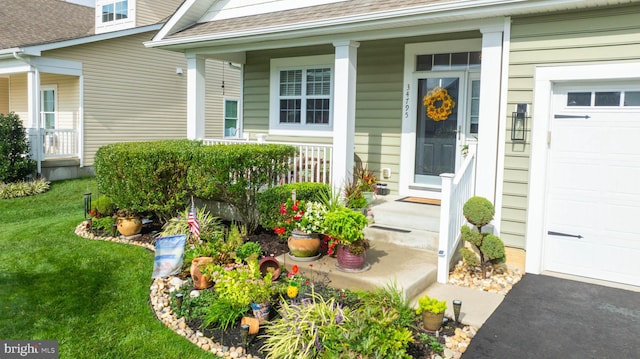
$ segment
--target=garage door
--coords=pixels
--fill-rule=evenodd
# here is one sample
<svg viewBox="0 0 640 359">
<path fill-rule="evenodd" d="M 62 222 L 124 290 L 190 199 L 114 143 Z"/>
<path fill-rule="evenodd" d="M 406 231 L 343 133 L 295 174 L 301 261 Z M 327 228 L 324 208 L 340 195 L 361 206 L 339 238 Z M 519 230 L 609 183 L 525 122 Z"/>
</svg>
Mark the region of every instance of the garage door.
<svg viewBox="0 0 640 359">
<path fill-rule="evenodd" d="M 640 83 L 617 83 L 558 87 L 554 88 L 553 109 L 549 137 L 549 152 L 547 188 L 545 206 L 544 268 L 548 270 L 640 286 Z"/>
</svg>

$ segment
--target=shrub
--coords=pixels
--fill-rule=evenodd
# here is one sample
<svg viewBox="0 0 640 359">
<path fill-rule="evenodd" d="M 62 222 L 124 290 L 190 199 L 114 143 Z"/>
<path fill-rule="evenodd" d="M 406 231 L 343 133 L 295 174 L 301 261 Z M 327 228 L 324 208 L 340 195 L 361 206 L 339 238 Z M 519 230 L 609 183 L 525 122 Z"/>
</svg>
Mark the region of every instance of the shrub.
<svg viewBox="0 0 640 359">
<path fill-rule="evenodd" d="M 486 268 L 488 263 L 497 263 L 504 262 L 505 256 L 504 243 L 496 236 L 492 234 L 482 232 L 482 228 L 492 220 L 495 213 L 495 209 L 491 203 L 485 198 L 476 196 L 469 199 L 463 207 L 463 215 L 475 228 L 471 228 L 464 224 L 461 229 L 461 238 L 466 242 L 470 243 L 473 248 L 462 248 L 460 252 L 467 265 L 473 267 L 480 266 L 482 271 L 483 278 L 486 278 Z"/>
<path fill-rule="evenodd" d="M 0 182 L 10 183 L 24 180 L 35 172 L 36 165 L 35 161 L 30 158 L 30 148 L 25 129 L 18 115 L 12 112 L 7 115 L 0 114 Z"/>
<path fill-rule="evenodd" d="M 116 143 L 103 146 L 96 151 L 95 168 L 99 191 L 112 199 L 118 208 L 139 212 L 152 212 L 160 218 L 167 220 L 185 206 L 190 192 L 186 182 L 188 168 L 192 165 L 191 161 L 192 153 L 201 146 L 201 142 L 185 140 L 165 140 L 161 141 Z"/>
<path fill-rule="evenodd" d="M 202 328 L 205 328 L 213 324 L 217 325 L 220 329 L 225 330 L 234 325 L 238 319 L 249 310 L 249 306 L 241 305 L 223 297 L 219 297 L 215 302 L 205 308 L 205 314 L 203 319 Z"/>
<path fill-rule="evenodd" d="M 293 146 L 277 145 L 238 144 L 236 145 L 219 145 L 202 147 L 199 151 L 195 152 L 192 165 L 188 175 L 188 182 L 196 195 L 201 198 L 217 200 L 227 203 L 234 209 L 238 218 L 247 228 L 249 232 L 253 232 L 259 225 L 259 215 L 256 209 L 258 192 L 268 186 L 276 183 L 278 177 L 285 174 L 290 169 L 286 160 L 296 152 Z"/>
<path fill-rule="evenodd" d="M 248 258 L 252 257 L 258 258 L 262 254 L 262 250 L 260 244 L 256 242 L 246 242 L 236 249 L 236 254 L 237 258 L 242 261 L 246 260 Z"/>
<path fill-rule="evenodd" d="M 22 181 L 6 184 L 0 182 L 0 198 L 5 199 L 28 196 L 43 193 L 49 189 L 50 183 L 44 179 L 39 179 L 25 182 Z"/>
<path fill-rule="evenodd" d="M 277 226 L 280 216 L 279 208 L 282 203 L 286 203 L 292 196 L 292 191 L 296 190 L 296 199 L 307 201 L 321 201 L 323 197 L 327 193 L 331 193 L 331 187 L 323 183 L 318 183 L 300 182 L 302 183 L 287 184 L 268 188 L 257 195 L 257 208 L 259 212 L 260 220 L 260 224 L 266 229 L 272 229 Z"/>
<path fill-rule="evenodd" d="M 348 309 L 344 309 L 336 303 L 334 298 L 325 299 L 313 292 L 311 298 L 307 298 L 298 303 L 289 303 L 283 300 L 278 312 L 281 318 L 265 323 L 266 340 L 262 350 L 267 352 L 266 358 L 309 358 L 322 357 L 323 346 L 328 342 L 329 335 L 342 338 L 345 330 L 341 325 L 349 315 Z"/>
</svg>

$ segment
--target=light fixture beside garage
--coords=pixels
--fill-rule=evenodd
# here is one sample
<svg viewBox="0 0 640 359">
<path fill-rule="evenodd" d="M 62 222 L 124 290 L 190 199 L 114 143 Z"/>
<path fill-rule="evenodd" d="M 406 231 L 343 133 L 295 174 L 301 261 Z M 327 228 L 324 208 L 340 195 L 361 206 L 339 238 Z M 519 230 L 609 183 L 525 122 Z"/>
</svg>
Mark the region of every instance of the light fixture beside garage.
<svg viewBox="0 0 640 359">
<path fill-rule="evenodd" d="M 516 104 L 516 111 L 512 113 L 512 121 L 511 136 L 511 140 L 515 142 L 524 142 L 525 140 L 526 127 L 527 109 L 528 104 Z"/>
</svg>

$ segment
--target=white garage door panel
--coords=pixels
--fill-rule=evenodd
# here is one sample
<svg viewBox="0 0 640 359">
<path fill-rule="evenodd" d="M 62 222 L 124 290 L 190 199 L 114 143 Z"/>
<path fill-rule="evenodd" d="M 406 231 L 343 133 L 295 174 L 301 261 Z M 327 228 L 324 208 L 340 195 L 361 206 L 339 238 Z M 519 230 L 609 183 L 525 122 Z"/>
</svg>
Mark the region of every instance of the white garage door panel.
<svg viewBox="0 0 640 359">
<path fill-rule="evenodd" d="M 564 114 L 587 115 L 591 118 L 567 119 L 551 119 L 551 145 L 549 151 L 548 171 L 543 252 L 543 267 L 548 270 L 636 285 L 640 285 L 640 110 L 625 108 L 574 109 L 563 107 L 561 95 L 556 95 L 556 103 Z M 558 232 L 567 236 L 548 234 L 549 231 Z"/>
</svg>

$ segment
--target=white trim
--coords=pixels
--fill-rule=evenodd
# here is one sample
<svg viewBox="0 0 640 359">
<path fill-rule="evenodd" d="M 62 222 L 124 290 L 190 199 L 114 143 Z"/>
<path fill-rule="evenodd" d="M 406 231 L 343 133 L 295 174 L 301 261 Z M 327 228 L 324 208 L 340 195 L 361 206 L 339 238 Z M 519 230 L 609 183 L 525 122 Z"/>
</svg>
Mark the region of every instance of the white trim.
<svg viewBox="0 0 640 359">
<path fill-rule="evenodd" d="M 336 80 L 333 55 L 319 55 L 311 56 L 270 59 L 270 90 L 269 135 L 303 136 L 328 137 L 333 135 L 334 86 Z M 284 70 L 299 69 L 307 69 L 311 67 L 323 67 L 331 69 L 331 83 L 330 106 L 331 111 L 328 125 L 318 124 L 309 125 L 303 124 L 280 124 L 279 119 L 279 98 L 280 71 Z M 302 116 L 305 116 L 304 109 L 304 103 Z"/>
<path fill-rule="evenodd" d="M 507 113 L 507 101 L 509 72 L 510 56 L 510 42 L 511 18 L 504 18 L 502 50 L 502 69 L 500 82 L 501 86 L 500 96 L 499 121 L 499 128 L 503 130 L 498 131 L 497 168 L 496 178 L 495 199 L 494 205 L 495 209 L 495 217 L 497 220 L 493 221 L 494 233 L 501 234 L 502 210 L 504 183 L 504 175 L 505 159 L 506 143 Z"/>
<path fill-rule="evenodd" d="M 0 50 L 0 57 L 7 54 L 16 52 L 32 56 L 40 56 L 43 51 L 47 51 L 86 44 L 117 38 L 149 32 L 159 30 L 162 26 L 162 24 L 154 24 L 152 25 L 144 26 L 130 29 L 111 32 L 101 34 L 91 35 L 74 39 L 56 42 L 38 45 L 28 46 L 16 48 Z"/>
<path fill-rule="evenodd" d="M 38 67 L 39 71 L 49 73 L 62 75 L 75 76 L 80 76 L 82 73 L 83 65 L 81 61 L 74 61 L 62 60 L 44 57 L 35 57 L 31 59 L 30 63 L 34 66 Z"/>
<path fill-rule="evenodd" d="M 85 155 L 84 146 L 84 85 L 84 76 L 80 74 L 79 79 L 79 106 L 78 113 L 79 117 L 78 124 L 78 153 L 80 161 L 79 165 L 80 169 L 84 167 L 84 153 Z"/>
<path fill-rule="evenodd" d="M 553 86 L 557 83 L 572 81 L 640 79 L 640 62 L 627 62 L 615 63 L 611 62 L 593 64 L 537 67 L 535 71 L 534 104 L 531 138 L 531 158 L 528 199 L 526 235 L 526 272 L 538 274 L 545 270 L 543 259 L 544 247 L 544 224 L 547 188 L 547 166 L 548 158 L 547 135 L 549 130 L 552 107 Z"/>
</svg>

